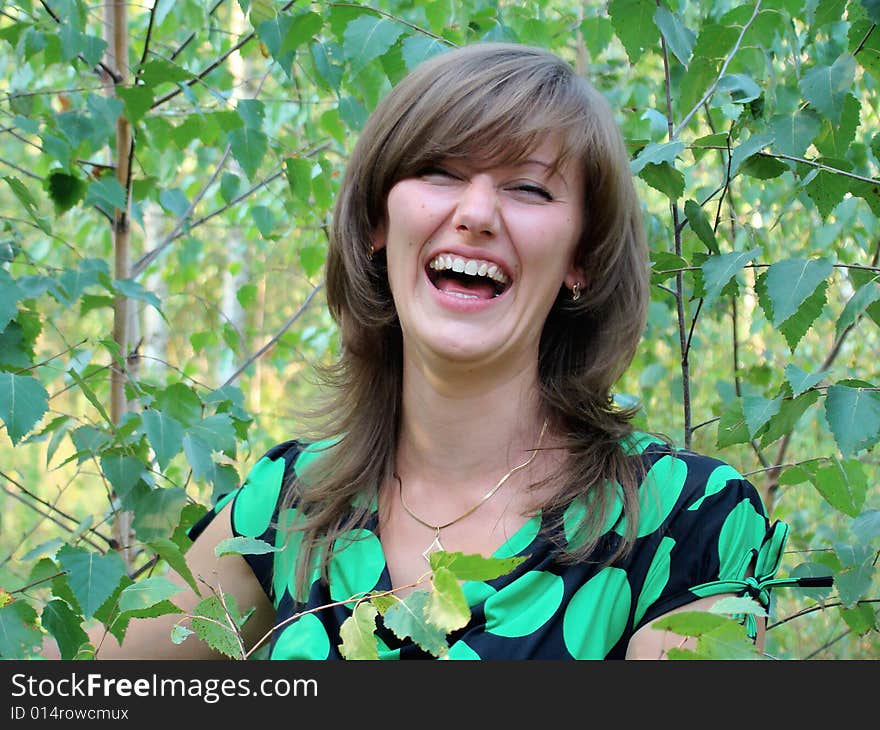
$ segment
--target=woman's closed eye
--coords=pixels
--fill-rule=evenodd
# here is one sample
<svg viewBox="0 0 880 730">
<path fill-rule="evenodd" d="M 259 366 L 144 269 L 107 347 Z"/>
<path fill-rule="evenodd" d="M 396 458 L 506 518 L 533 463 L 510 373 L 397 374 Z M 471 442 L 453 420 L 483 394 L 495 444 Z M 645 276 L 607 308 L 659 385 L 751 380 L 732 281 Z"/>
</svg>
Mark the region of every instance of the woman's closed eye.
<svg viewBox="0 0 880 730">
<path fill-rule="evenodd" d="M 551 202 L 555 200 L 555 198 L 549 190 L 542 186 L 530 183 L 520 183 L 511 186 L 510 189 L 515 192 L 521 193 L 525 196 L 539 198 L 547 202 Z"/>
<path fill-rule="evenodd" d="M 425 179 L 450 180 L 460 179 L 457 175 L 446 168 L 435 165 L 424 167 L 418 174 L 418 177 Z"/>
</svg>

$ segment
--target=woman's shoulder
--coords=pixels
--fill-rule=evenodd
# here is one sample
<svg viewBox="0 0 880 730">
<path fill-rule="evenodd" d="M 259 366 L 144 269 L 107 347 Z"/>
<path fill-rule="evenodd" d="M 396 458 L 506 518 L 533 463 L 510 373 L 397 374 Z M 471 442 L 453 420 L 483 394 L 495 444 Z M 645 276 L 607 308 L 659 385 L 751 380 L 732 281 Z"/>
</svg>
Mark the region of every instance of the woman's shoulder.
<svg viewBox="0 0 880 730">
<path fill-rule="evenodd" d="M 756 487 L 741 471 L 721 457 L 678 446 L 668 439 L 637 431 L 629 441 L 629 453 L 639 456 L 643 466 L 640 490 L 643 503 L 659 496 L 665 504 L 675 504 L 689 511 L 699 510 L 708 502 L 717 505 L 726 504 L 729 509 L 746 500 L 761 513 L 765 512 L 763 501 Z"/>
</svg>

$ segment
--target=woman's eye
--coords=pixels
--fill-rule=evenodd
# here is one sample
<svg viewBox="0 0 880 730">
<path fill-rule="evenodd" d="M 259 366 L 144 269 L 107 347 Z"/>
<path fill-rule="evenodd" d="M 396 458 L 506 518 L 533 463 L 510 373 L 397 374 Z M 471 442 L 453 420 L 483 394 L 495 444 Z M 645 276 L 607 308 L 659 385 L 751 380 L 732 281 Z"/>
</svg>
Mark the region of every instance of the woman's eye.
<svg viewBox="0 0 880 730">
<path fill-rule="evenodd" d="M 554 199 L 553 195 L 545 188 L 537 185 L 525 184 L 514 186 L 513 190 L 522 192 L 530 196 L 536 196 L 548 202 L 552 202 Z"/>
<path fill-rule="evenodd" d="M 454 179 L 455 175 L 446 169 L 438 166 L 429 166 L 420 171 L 419 177 L 426 178 Z"/>
</svg>

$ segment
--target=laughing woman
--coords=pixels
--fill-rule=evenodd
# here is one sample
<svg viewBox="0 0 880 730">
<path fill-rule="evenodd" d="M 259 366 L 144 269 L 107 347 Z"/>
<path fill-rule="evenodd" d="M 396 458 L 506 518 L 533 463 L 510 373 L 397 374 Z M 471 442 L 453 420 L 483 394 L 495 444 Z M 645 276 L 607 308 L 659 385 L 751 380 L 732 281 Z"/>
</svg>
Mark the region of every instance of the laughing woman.
<svg viewBox="0 0 880 730">
<path fill-rule="evenodd" d="M 709 608 L 722 594 L 752 595 L 766 606 L 788 528 L 771 522 L 755 488 L 727 464 L 632 430 L 633 413 L 615 405 L 610 390 L 630 363 L 642 335 L 649 295 L 647 249 L 639 204 L 621 134 L 603 97 L 560 58 L 544 50 L 519 45 L 482 43 L 443 53 L 420 65 L 385 97 L 364 127 L 347 167 L 335 209 L 327 266 L 327 299 L 341 336 L 341 355 L 326 372 L 319 431 L 278 445 L 256 463 L 242 487 L 227 496 L 192 530 L 191 570 L 255 611 L 243 630 L 250 647 L 274 626 L 268 656 L 279 659 L 339 659 L 340 627 L 353 609 L 346 599 L 375 590 L 404 594 L 430 580 L 428 557 L 434 549 L 524 559 L 513 571 L 494 580 L 464 582 L 472 619 L 449 637 L 449 658 L 517 659 L 658 658 L 683 638 L 650 626 L 669 611 Z M 132 622 L 122 647 L 105 640 L 97 656 L 197 656 L 209 650 L 194 640 L 176 646 L 166 639 L 177 616 Z M 376 635 L 380 659 L 431 658 L 413 642 L 400 640 L 379 619 Z M 279 547 L 271 554 L 215 557 L 216 543 L 231 536 L 254 536 Z M 742 630 L 760 642 L 760 621 L 748 620 Z M 180 606 L 190 609 L 199 598 L 189 593 Z"/>
</svg>

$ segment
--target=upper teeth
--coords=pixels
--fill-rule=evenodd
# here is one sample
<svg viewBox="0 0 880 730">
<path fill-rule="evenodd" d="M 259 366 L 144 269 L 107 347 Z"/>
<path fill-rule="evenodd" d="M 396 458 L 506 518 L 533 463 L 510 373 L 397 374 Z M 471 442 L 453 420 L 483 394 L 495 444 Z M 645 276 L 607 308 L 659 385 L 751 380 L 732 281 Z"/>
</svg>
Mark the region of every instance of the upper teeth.
<svg viewBox="0 0 880 730">
<path fill-rule="evenodd" d="M 446 254 L 440 254 L 429 263 L 430 268 L 438 271 L 449 270 L 459 273 L 464 273 L 471 276 L 485 276 L 501 284 L 507 284 L 508 276 L 495 264 L 484 260 L 467 259 Z"/>
</svg>

